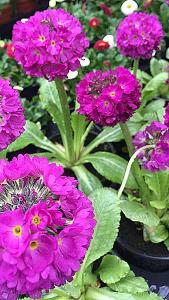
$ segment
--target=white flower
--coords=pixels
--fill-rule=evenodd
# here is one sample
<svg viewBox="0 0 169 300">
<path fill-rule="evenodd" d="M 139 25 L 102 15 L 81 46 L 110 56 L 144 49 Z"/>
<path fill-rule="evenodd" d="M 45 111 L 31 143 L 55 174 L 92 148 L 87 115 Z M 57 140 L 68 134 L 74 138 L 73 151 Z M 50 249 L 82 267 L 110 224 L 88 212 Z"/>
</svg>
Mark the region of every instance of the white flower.
<svg viewBox="0 0 169 300">
<path fill-rule="evenodd" d="M 72 71 L 70 69 L 67 75 L 68 79 L 73 79 L 77 77 L 78 75 L 78 71 Z"/>
<path fill-rule="evenodd" d="M 29 20 L 26 18 L 25 18 L 21 19 L 22 24 L 23 23 L 25 23 Z"/>
<path fill-rule="evenodd" d="M 56 5 L 56 0 L 50 0 L 49 2 L 49 6 L 50 8 L 54 8 Z"/>
<path fill-rule="evenodd" d="M 23 87 L 19 86 L 15 86 L 13 87 L 15 90 L 22 91 L 23 91 Z"/>
<path fill-rule="evenodd" d="M 90 60 L 86 57 L 82 57 L 80 60 L 79 58 L 80 64 L 82 67 L 86 67 L 90 65 Z"/>
<path fill-rule="evenodd" d="M 156 50 L 153 50 L 152 56 L 153 58 L 156 54 Z"/>
<path fill-rule="evenodd" d="M 4 48 L 5 44 L 6 43 L 2 40 L 0 40 L 0 48 Z"/>
<path fill-rule="evenodd" d="M 124 15 L 128 15 L 132 13 L 138 9 L 138 4 L 133 0 L 127 0 L 122 4 L 121 9 L 121 10 Z"/>
<path fill-rule="evenodd" d="M 108 43 L 109 44 L 109 48 L 111 48 L 115 47 L 115 43 L 113 35 L 106 35 L 103 39 L 103 41 Z"/>
</svg>

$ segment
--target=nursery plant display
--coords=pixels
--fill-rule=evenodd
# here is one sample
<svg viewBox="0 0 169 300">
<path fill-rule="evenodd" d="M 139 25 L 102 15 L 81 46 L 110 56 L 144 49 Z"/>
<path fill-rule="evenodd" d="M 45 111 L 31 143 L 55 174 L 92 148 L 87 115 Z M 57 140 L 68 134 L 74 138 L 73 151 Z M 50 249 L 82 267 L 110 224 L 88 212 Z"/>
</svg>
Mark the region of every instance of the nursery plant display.
<svg viewBox="0 0 169 300">
<path fill-rule="evenodd" d="M 145 279 L 135 274 L 126 259 L 125 253 L 132 257 L 132 252 L 140 245 L 128 226 L 132 227 L 139 236 L 143 245 L 149 245 L 153 248 L 152 255 L 159 249 L 163 249 L 158 258 L 166 262 L 158 270 L 169 269 L 169 213 L 168 209 L 169 193 L 168 185 L 169 173 L 168 135 L 169 119 L 168 51 L 166 30 L 161 19 L 154 13 L 166 4 L 162 0 L 158 5 L 146 7 L 142 1 L 137 2 L 128 0 L 121 3 L 117 0 L 114 7 L 107 2 L 89 3 L 85 1 L 77 3 L 50 1 L 50 8 L 36 13 L 27 19 L 17 21 L 13 28 L 12 41 L 6 45 L 6 56 L 13 60 L 6 72 L 6 79 L 0 78 L 1 117 L 0 136 L 0 245 L 1 251 L 0 274 L 0 296 L 2 300 L 32 299 L 87 300 L 160 300 L 162 295 L 153 293 Z M 17 90 L 21 76 L 24 89 L 27 82 L 39 84 L 39 91 L 29 103 L 21 99 Z M 17 78 L 9 75 L 12 64 L 20 71 Z M 40 109 L 44 113 L 38 117 L 36 99 L 40 99 Z M 47 126 L 48 119 L 53 129 L 54 134 L 50 135 Z M 143 259 L 139 261 L 146 268 L 150 267 Z M 98 14 L 94 13 L 93 7 L 99 8 Z M 152 267 L 157 271 L 157 261 Z"/>
</svg>

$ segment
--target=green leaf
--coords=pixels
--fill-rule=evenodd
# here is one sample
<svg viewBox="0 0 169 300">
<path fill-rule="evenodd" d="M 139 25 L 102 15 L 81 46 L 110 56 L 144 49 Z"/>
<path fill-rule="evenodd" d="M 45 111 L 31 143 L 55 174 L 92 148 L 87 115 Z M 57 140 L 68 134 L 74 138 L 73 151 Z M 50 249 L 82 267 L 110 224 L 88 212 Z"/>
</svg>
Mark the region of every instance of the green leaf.
<svg viewBox="0 0 169 300">
<path fill-rule="evenodd" d="M 166 72 L 162 72 L 154 77 L 153 79 L 149 81 L 142 91 L 142 101 L 144 104 L 149 101 L 158 96 L 159 94 L 160 96 L 160 91 L 159 91 L 163 84 L 165 84 L 165 83 L 168 78 L 168 73 Z"/>
<path fill-rule="evenodd" d="M 55 151 L 55 145 L 49 140 L 47 138 L 43 133 L 40 128 L 40 124 L 36 124 L 30 121 L 27 121 L 25 128 L 25 132 L 31 144 L 35 145 L 35 146 L 48 151 L 53 152 Z"/>
<path fill-rule="evenodd" d="M 151 102 L 147 105 L 146 106 L 145 108 L 141 110 L 141 113 L 144 119 L 145 120 L 150 121 L 148 122 L 155 120 L 159 120 L 157 121 L 163 122 L 165 110 L 165 100 L 161 99 L 159 99 Z"/>
<path fill-rule="evenodd" d="M 152 76 L 145 72 L 140 70 L 141 69 L 138 69 L 137 74 L 137 78 L 140 82 L 141 80 L 141 83 L 145 85 L 146 84 L 148 84 L 146 83 L 152 79 Z"/>
<path fill-rule="evenodd" d="M 89 288 L 86 293 L 86 295 L 85 299 L 88 300 L 162 300 L 162 298 L 152 293 L 145 293 L 134 295 L 133 295 L 126 293 L 121 293 L 110 291 L 109 289 L 105 288 Z"/>
<path fill-rule="evenodd" d="M 84 272 L 88 266 L 112 249 L 114 243 L 118 233 L 118 229 L 120 220 L 120 211 L 119 202 L 116 191 L 112 189 L 106 188 L 101 188 L 93 192 L 89 197 L 93 203 L 94 208 L 95 216 L 97 223 L 95 228 L 94 235 L 84 261 L 79 272 L 76 276 L 74 283 L 76 285 L 80 285 L 80 287 L 82 283 L 82 279 Z"/>
<path fill-rule="evenodd" d="M 79 189 L 83 191 L 87 196 L 95 190 L 102 187 L 102 185 L 99 179 L 95 176 L 82 165 L 79 165 L 72 168 L 73 172 L 74 171 L 77 178 L 79 182 Z"/>
<path fill-rule="evenodd" d="M 28 134 L 27 135 L 27 131 L 24 131 L 14 142 L 10 144 L 6 150 L 7 153 L 17 151 L 23 149 L 32 143 L 31 142 L 31 141 Z"/>
<path fill-rule="evenodd" d="M 139 222 L 151 227 L 156 226 L 159 224 L 160 220 L 159 218 L 151 208 L 148 208 L 143 205 L 142 204 L 135 201 L 131 201 L 125 200 L 126 201 L 122 201 L 120 205 L 122 210 L 126 217 L 135 222 Z"/>
<path fill-rule="evenodd" d="M 135 294 L 140 293 L 147 292 L 149 287 L 144 278 L 140 277 L 135 277 L 134 273 L 133 272 L 129 272 L 125 278 L 120 279 L 120 281 L 110 285 L 108 286 L 113 290 L 122 293 L 128 293 Z"/>
<path fill-rule="evenodd" d="M 169 15 L 169 11 L 168 7 L 166 3 L 162 3 L 164 4 L 160 5 L 160 18 L 162 21 L 163 26 L 164 30 L 168 32 L 168 25 Z"/>
<path fill-rule="evenodd" d="M 123 135 L 121 131 L 121 129 L 119 125 L 117 125 L 112 128 L 113 127 L 105 127 L 101 132 L 91 143 L 86 146 L 85 151 L 88 150 L 88 153 L 92 151 L 93 149 L 97 147 L 101 144 L 109 142 L 118 142 L 122 140 L 123 140 Z M 128 124 L 129 129 L 132 135 L 133 135 L 140 129 L 142 125 L 138 122 L 139 123 L 129 121 Z"/>
<path fill-rule="evenodd" d="M 151 172 L 145 171 L 144 174 L 145 180 L 149 188 L 152 192 L 150 202 L 151 206 L 158 209 L 162 209 L 166 208 L 169 198 L 169 185 L 168 187 L 169 174 L 168 170 L 166 171 L 162 171 L 153 173 Z"/>
<path fill-rule="evenodd" d="M 62 131 L 63 133 L 64 129 L 63 119 L 62 116 L 60 102 L 57 89 L 55 83 L 56 82 L 49 82 L 49 81 L 45 79 L 41 79 L 40 82 L 40 86 L 41 84 L 39 91 L 39 95 L 42 102 L 43 107 L 48 111 L 52 118 L 53 122 L 57 124 L 61 132 Z"/>
<path fill-rule="evenodd" d="M 169 230 L 169 212 L 167 212 L 162 216 L 161 221 L 161 223 L 164 224 Z"/>
<path fill-rule="evenodd" d="M 149 239 L 154 243 L 159 243 L 164 241 L 169 237 L 169 233 L 165 226 L 163 225 L 158 225 L 157 227 L 150 229 L 150 231 L 148 233 Z"/>
<path fill-rule="evenodd" d="M 121 279 L 125 277 L 128 273 L 130 269 L 128 264 L 127 263 L 116 256 L 110 255 L 106 255 L 103 259 L 99 268 L 99 274 L 102 281 L 107 284 L 112 284 L 117 282 Z"/>
<path fill-rule="evenodd" d="M 168 62 L 166 60 L 162 59 L 159 60 L 153 57 L 150 62 L 150 69 L 151 73 L 153 76 L 153 77 L 157 75 L 162 72 L 167 72 Z"/>
<path fill-rule="evenodd" d="M 102 188 L 95 191 L 90 195 L 90 199 L 92 200 L 93 204 L 97 223 L 95 229 L 93 238 L 85 259 L 85 267 L 89 266 L 93 262 L 105 254 L 112 249 L 114 243 L 118 233 L 118 229 L 120 220 L 120 211 L 119 202 L 116 190 L 106 188 Z"/>
<path fill-rule="evenodd" d="M 93 266 L 91 264 L 86 270 L 84 274 L 84 282 L 85 286 L 91 286 L 96 287 L 97 285 L 97 281 L 98 279 L 96 274 L 92 273 Z"/>
<path fill-rule="evenodd" d="M 127 167 L 128 162 L 126 160 L 115 154 L 106 152 L 96 152 L 96 153 L 88 155 L 85 159 L 86 162 L 90 162 L 92 165 L 97 171 L 99 173 L 107 179 L 113 182 L 113 183 L 117 183 L 121 184 Z M 136 189 L 138 188 L 137 184 L 131 172 L 130 173 L 126 186 L 127 188 Z"/>
<path fill-rule="evenodd" d="M 48 300 L 46 299 L 55 300 L 69 300 L 71 299 L 67 293 L 64 289 L 63 287 L 58 287 L 54 288 L 55 289 L 49 291 L 49 293 L 43 295 L 41 299 L 42 300 Z"/>
<path fill-rule="evenodd" d="M 71 115 L 71 121 L 73 130 L 75 135 L 76 135 L 78 131 L 79 132 L 81 133 L 80 136 L 82 136 L 86 127 L 87 123 L 86 121 L 86 117 L 75 112 L 74 111 Z"/>
<path fill-rule="evenodd" d="M 165 247 L 166 245 L 168 252 L 169 250 L 169 238 L 168 238 L 164 241 Z"/>
</svg>

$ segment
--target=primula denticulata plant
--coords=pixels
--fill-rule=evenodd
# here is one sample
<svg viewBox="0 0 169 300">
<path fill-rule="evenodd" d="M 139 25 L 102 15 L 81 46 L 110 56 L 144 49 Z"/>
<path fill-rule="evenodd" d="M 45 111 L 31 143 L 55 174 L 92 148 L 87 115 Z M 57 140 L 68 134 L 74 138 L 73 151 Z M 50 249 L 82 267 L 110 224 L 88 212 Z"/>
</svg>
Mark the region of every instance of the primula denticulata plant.
<svg viewBox="0 0 169 300">
<path fill-rule="evenodd" d="M 1 299 L 16 300 L 21 296 L 36 299 L 125 300 L 152 300 L 161 299 L 156 295 L 148 292 L 148 286 L 144 279 L 135 276 L 128 264 L 112 253 L 112 248 L 118 232 L 121 209 L 128 218 L 143 225 L 144 239 L 157 243 L 163 241 L 167 244 L 168 232 L 168 201 L 169 193 L 166 187 L 169 175 L 167 168 L 169 164 L 168 137 L 169 111 L 168 106 L 163 120 L 164 101 L 157 100 L 155 104 L 150 102 L 167 79 L 167 72 L 163 72 L 160 78 L 153 77 L 144 87 L 141 100 L 141 84 L 137 78 L 147 81 L 145 74 L 138 70 L 140 58 L 151 58 L 153 51 L 157 49 L 163 36 L 162 27 L 157 17 L 143 13 L 135 13 L 125 18 L 120 24 L 117 30 L 117 45 L 123 55 L 135 59 L 133 72 L 121 66 L 105 72 L 99 70 L 90 72 L 84 76 L 76 87 L 76 101 L 69 99 L 65 90 L 67 74 L 80 68 L 80 62 L 89 44 L 80 22 L 74 17 L 62 9 L 41 11 L 27 20 L 17 22 L 13 30 L 14 57 L 29 76 L 40 77 L 40 96 L 44 107 L 51 116 L 58 129 L 58 141 L 51 142 L 42 132 L 40 125 L 29 121 L 25 122 L 18 92 L 11 87 L 8 81 L 1 79 L 0 83 L 1 105 L 0 143 L 1 157 L 5 157 L 7 153 L 23 149 L 31 143 L 43 151 L 33 154 L 18 155 L 9 162 L 5 159 L 1 159 L 0 178 L 0 244 L 1 248 L 0 279 Z M 100 145 L 109 142 L 116 142 L 125 138 L 130 157 L 129 163 L 118 155 L 108 152 L 99 150 Z M 111 188 L 104 188 L 99 178 L 88 169 L 88 164 L 92 165 L 95 170 L 109 181 L 121 185 L 119 192 Z M 74 173 L 79 181 L 79 190 L 75 177 L 63 176 L 63 167 Z M 94 139 L 92 130 L 96 123 L 104 127 Z M 152 119 L 152 111 L 158 119 L 149 124 Z M 161 84 L 157 86 L 159 79 Z"/>
</svg>

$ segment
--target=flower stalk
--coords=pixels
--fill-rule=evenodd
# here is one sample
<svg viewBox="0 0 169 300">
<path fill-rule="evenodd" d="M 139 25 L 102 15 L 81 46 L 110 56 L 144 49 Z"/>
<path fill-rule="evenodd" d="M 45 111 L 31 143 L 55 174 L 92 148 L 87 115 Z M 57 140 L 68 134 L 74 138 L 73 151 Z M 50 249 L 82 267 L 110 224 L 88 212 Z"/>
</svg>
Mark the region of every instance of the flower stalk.
<svg viewBox="0 0 169 300">
<path fill-rule="evenodd" d="M 147 186 L 141 173 L 140 167 L 138 162 L 136 159 L 138 152 L 136 156 L 134 156 L 134 161 L 132 158 L 135 153 L 134 152 L 134 147 L 132 142 L 132 138 L 130 132 L 126 123 L 121 123 L 120 126 L 126 143 L 129 153 L 130 158 L 132 159 L 130 169 L 129 167 L 129 172 L 131 167 L 132 167 L 132 170 L 137 183 L 140 189 L 141 193 L 141 194 L 143 197 L 143 198 L 147 199 L 148 195 L 149 195 L 149 191 Z M 125 188 L 125 185 L 124 186 Z M 146 201 L 147 203 L 147 200 Z"/>
<path fill-rule="evenodd" d="M 144 146 L 136 151 L 132 156 L 130 159 L 126 169 L 122 184 L 121 184 L 118 194 L 118 196 L 119 200 L 121 196 L 125 187 L 127 181 L 130 173 L 131 168 L 135 161 L 136 162 L 135 158 L 136 159 L 138 155 L 138 154 L 144 150 L 148 149 L 153 148 L 156 146 L 154 145 L 147 145 L 145 146 Z"/>
<path fill-rule="evenodd" d="M 139 59 L 135 59 L 133 63 L 133 73 L 137 78 L 137 73 L 139 66 Z"/>
<path fill-rule="evenodd" d="M 65 138 L 63 139 L 63 143 L 64 145 L 67 158 L 72 164 L 75 158 L 73 140 L 73 134 L 72 130 L 70 113 L 67 96 L 66 91 L 65 91 L 63 82 L 61 79 L 57 78 L 55 81 L 56 87 L 57 88 L 61 106 L 63 119 L 64 126 L 64 130 Z"/>
</svg>

